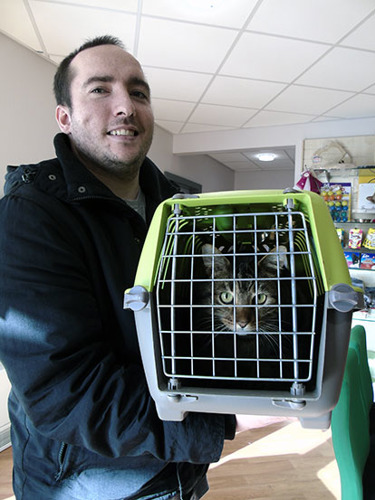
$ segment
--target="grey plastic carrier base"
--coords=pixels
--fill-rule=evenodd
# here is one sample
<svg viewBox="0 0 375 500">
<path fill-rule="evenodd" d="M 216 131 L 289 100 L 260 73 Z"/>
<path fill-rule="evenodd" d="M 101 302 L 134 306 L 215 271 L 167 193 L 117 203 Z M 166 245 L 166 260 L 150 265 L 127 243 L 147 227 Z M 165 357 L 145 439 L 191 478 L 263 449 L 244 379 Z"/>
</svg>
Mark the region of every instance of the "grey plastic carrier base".
<svg viewBox="0 0 375 500">
<path fill-rule="evenodd" d="M 284 390 L 276 391 L 263 390 L 256 387 L 252 390 L 221 388 L 188 387 L 188 381 L 185 388 L 172 387 L 163 373 L 162 364 L 160 357 L 160 343 L 156 319 L 156 313 L 152 295 L 140 287 L 136 287 L 125 295 L 125 306 L 134 309 L 141 353 L 151 396 L 155 401 L 158 414 L 162 420 L 182 421 L 188 412 L 267 415 L 297 417 L 303 427 L 325 429 L 329 428 L 332 410 L 338 401 L 345 364 L 342 360 L 346 358 L 350 334 L 352 311 L 341 312 L 332 306 L 332 296 L 326 291 L 324 298 L 325 305 L 321 312 L 323 316 L 315 386 L 309 393 L 308 389 L 301 397 Z M 130 304 L 133 300 L 131 296 L 132 292 L 138 298 L 142 296 L 138 304 Z"/>
</svg>

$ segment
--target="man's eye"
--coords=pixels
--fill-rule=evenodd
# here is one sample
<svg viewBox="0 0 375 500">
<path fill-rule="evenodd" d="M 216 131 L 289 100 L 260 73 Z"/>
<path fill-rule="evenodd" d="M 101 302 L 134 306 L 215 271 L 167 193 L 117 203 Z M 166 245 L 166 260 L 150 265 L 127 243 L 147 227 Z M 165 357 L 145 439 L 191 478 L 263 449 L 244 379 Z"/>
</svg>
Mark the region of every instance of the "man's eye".
<svg viewBox="0 0 375 500">
<path fill-rule="evenodd" d="M 106 93 L 107 92 L 106 89 L 102 88 L 95 88 L 91 90 L 91 93 L 98 94 Z"/>
<path fill-rule="evenodd" d="M 137 98 L 137 99 L 144 100 L 149 100 L 149 96 L 144 93 L 144 92 L 136 90 L 135 90 L 131 92 L 131 95 Z"/>
</svg>

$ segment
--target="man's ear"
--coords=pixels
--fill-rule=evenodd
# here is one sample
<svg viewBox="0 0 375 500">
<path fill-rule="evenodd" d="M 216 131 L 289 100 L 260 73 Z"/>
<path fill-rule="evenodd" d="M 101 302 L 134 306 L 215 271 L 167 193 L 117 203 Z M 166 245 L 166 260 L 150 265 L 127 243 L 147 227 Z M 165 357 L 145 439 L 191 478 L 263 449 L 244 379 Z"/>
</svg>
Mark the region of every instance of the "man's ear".
<svg viewBox="0 0 375 500">
<path fill-rule="evenodd" d="M 69 109 L 67 106 L 59 105 L 58 105 L 56 109 L 56 118 L 58 125 L 60 129 L 63 133 L 68 134 L 70 133 L 71 121 L 71 114 Z"/>
</svg>

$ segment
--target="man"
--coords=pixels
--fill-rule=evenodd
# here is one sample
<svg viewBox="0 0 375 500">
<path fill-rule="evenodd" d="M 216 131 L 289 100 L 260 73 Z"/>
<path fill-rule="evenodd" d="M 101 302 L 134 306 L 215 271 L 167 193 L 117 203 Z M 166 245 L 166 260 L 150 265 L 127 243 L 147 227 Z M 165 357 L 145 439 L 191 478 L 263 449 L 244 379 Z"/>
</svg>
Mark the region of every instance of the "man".
<svg viewBox="0 0 375 500">
<path fill-rule="evenodd" d="M 154 122 L 150 99 L 150 90 L 140 65 L 115 38 L 106 36 L 91 40 L 67 57 L 57 69 L 54 88 L 57 102 L 56 118 L 62 133 L 55 137 L 56 158 L 33 165 L 9 166 L 4 196 L 0 209 L 1 236 L 0 241 L 0 355 L 12 385 L 9 402 L 14 462 L 14 489 L 16 498 L 25 500 L 198 499 L 207 491 L 206 471 L 209 463 L 219 459 L 225 438 L 234 438 L 236 423 L 235 416 L 191 414 L 182 422 L 164 422 L 159 419 L 148 391 L 140 357 L 133 315 L 121 307 L 124 289 L 132 286 L 141 249 L 152 214 L 162 200 L 173 195 L 175 190 L 146 155 L 152 140 Z M 238 429 L 247 427 L 239 422 Z"/>
</svg>

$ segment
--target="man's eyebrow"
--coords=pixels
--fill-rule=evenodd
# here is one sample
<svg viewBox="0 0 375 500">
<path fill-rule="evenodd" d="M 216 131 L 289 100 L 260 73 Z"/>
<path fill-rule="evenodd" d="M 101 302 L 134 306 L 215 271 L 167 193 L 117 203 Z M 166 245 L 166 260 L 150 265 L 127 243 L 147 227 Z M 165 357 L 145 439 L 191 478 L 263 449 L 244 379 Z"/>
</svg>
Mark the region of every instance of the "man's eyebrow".
<svg viewBox="0 0 375 500">
<path fill-rule="evenodd" d="M 103 76 L 98 75 L 94 75 L 86 80 L 83 84 L 83 87 L 87 87 L 93 83 L 98 82 L 104 82 L 102 83 L 110 82 L 114 81 L 114 77 L 110 76 L 103 75 Z"/>
</svg>

